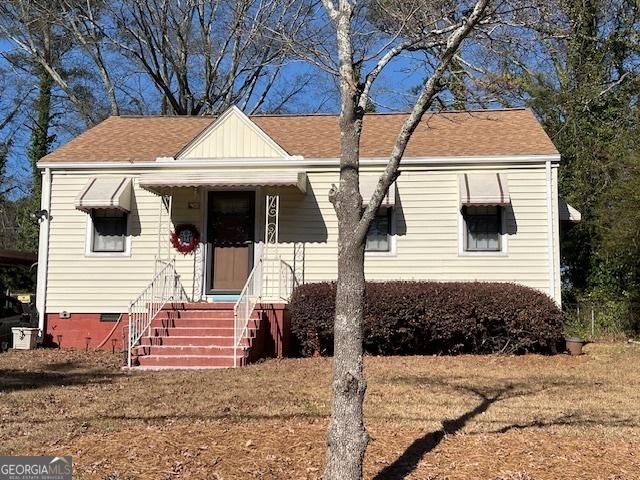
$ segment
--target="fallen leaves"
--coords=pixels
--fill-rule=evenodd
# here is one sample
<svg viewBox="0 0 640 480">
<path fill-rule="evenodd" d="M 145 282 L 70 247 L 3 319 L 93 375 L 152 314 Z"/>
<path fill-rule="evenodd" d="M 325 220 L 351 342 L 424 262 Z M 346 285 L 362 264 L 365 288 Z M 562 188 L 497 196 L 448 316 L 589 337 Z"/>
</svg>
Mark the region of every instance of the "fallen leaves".
<svg viewBox="0 0 640 480">
<path fill-rule="evenodd" d="M 268 362 L 237 370 L 144 372 L 126 373 L 118 368 L 119 357 L 101 352 L 38 351 L 0 354 L 0 454 L 72 454 L 78 479 L 115 480 L 151 479 L 241 480 L 318 480 L 322 474 L 329 399 L 330 359 L 296 359 Z M 589 345 L 585 357 L 502 356 L 408 357 L 367 358 L 368 394 L 365 411 L 371 441 L 366 460 L 366 478 L 378 480 L 553 480 L 564 478 L 591 480 L 635 480 L 640 478 L 640 370 L 640 347 L 633 345 Z"/>
</svg>

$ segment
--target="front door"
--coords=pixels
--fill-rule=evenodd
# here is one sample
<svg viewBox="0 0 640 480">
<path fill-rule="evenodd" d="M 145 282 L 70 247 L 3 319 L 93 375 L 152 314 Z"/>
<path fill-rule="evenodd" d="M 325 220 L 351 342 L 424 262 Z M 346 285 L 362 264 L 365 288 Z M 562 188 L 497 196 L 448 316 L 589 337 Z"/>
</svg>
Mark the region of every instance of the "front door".
<svg viewBox="0 0 640 480">
<path fill-rule="evenodd" d="M 231 192 L 209 192 L 208 201 L 208 236 L 209 250 L 208 293 L 225 294 L 238 294 L 244 286 L 251 271 L 253 260 L 255 192 L 239 191 Z"/>
</svg>

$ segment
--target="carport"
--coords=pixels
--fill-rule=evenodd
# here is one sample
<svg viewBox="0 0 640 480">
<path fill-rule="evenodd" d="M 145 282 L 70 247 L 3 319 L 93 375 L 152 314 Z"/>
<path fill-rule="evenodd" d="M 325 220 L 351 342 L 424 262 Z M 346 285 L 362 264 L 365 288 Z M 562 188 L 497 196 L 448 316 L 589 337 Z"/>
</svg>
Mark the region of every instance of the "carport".
<svg viewBox="0 0 640 480">
<path fill-rule="evenodd" d="M 13 250 L 0 249 L 0 266 L 25 266 L 29 267 L 37 262 L 37 254 L 30 252 L 28 252 Z"/>
</svg>

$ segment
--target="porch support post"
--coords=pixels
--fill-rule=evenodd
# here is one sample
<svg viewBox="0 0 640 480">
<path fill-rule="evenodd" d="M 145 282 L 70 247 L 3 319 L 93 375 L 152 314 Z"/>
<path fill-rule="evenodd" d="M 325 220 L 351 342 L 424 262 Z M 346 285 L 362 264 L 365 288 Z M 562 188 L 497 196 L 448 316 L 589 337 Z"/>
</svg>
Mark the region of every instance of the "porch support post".
<svg viewBox="0 0 640 480">
<path fill-rule="evenodd" d="M 166 259 L 163 252 L 163 245 L 162 243 L 163 237 L 166 241 L 167 230 L 164 219 L 166 210 L 168 219 L 170 226 L 171 222 L 172 200 L 172 195 L 161 194 L 160 199 L 158 217 L 158 232 L 157 247 L 156 264 L 154 268 L 154 273 L 159 272 L 158 263 L 163 260 L 170 260 L 171 256 L 171 247 L 168 241 L 166 243 Z"/>
<path fill-rule="evenodd" d="M 267 296 L 272 297 L 278 292 L 273 292 L 270 286 L 274 275 L 278 275 L 279 259 L 278 253 L 279 233 L 279 211 L 280 199 L 279 195 L 266 195 L 265 223 L 265 243 L 263 256 L 265 264 L 265 281 Z"/>
</svg>

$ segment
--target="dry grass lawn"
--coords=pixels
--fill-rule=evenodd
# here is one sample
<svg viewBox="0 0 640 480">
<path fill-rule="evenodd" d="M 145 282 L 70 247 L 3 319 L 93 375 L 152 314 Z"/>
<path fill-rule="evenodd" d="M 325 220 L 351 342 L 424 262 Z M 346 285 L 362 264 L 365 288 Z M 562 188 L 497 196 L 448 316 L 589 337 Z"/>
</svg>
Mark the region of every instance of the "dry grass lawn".
<svg viewBox="0 0 640 480">
<path fill-rule="evenodd" d="M 0 354 L 0 454 L 72 454 L 77 479 L 319 479 L 324 453 L 324 436 L 329 408 L 330 359 L 271 361 L 238 370 L 141 372 L 127 373 L 119 369 L 117 357 L 102 352 L 42 351 Z M 378 480 L 402 479 L 463 480 L 640 479 L 640 344 L 589 345 L 585 357 L 487 356 L 366 358 L 369 385 L 366 406 L 366 423 L 372 437 L 366 460 L 366 478 Z"/>
</svg>

